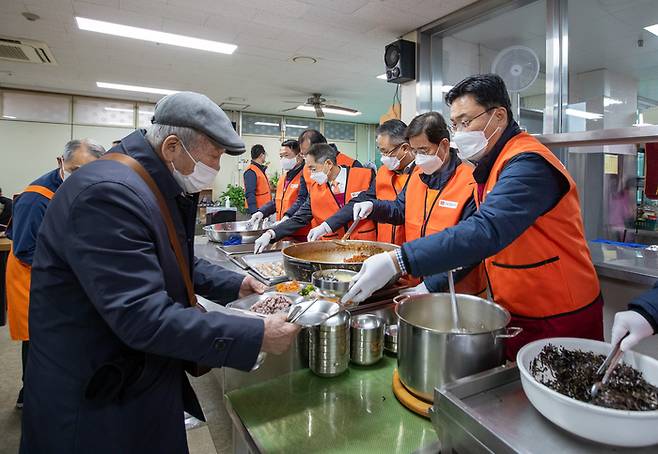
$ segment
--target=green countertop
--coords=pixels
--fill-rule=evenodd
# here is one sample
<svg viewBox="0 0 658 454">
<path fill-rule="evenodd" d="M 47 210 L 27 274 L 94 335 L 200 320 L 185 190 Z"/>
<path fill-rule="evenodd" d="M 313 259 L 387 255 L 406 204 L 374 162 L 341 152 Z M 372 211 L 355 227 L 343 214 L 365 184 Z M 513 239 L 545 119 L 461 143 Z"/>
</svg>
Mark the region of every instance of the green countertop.
<svg viewBox="0 0 658 454">
<path fill-rule="evenodd" d="M 260 450 L 266 453 L 387 453 L 409 453 L 437 441 L 437 436 L 430 422 L 406 409 L 397 400 L 392 391 L 392 377 L 396 359 L 385 356 L 378 364 L 370 367 L 350 366 L 349 370 L 336 378 L 320 378 L 307 369 L 293 372 L 269 381 L 230 392 L 227 396 L 232 410 L 239 418 Z"/>
</svg>

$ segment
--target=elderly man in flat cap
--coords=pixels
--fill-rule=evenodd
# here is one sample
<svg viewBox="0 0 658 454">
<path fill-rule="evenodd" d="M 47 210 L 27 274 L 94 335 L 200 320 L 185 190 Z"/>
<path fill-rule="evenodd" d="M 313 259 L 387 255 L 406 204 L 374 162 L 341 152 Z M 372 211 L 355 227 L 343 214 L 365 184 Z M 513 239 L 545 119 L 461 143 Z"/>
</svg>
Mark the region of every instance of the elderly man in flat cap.
<svg viewBox="0 0 658 454">
<path fill-rule="evenodd" d="M 221 154 L 240 155 L 245 147 L 224 112 L 204 95 L 184 92 L 165 97 L 156 106 L 151 127 L 128 135 L 102 159 L 83 167 L 66 181 L 52 201 L 41 227 L 33 263 L 30 314 L 31 349 L 25 376 L 25 396 L 21 453 L 126 453 L 187 452 L 184 411 L 203 419 L 202 411 L 186 375 L 190 364 L 251 370 L 260 352 L 281 353 L 290 345 L 299 329 L 278 315 L 263 319 L 227 315 L 221 312 L 202 313 L 195 305 L 195 294 L 223 303 L 264 289 L 253 278 L 234 273 L 193 257 L 193 238 L 198 192 L 210 186 L 219 171 Z"/>
</svg>

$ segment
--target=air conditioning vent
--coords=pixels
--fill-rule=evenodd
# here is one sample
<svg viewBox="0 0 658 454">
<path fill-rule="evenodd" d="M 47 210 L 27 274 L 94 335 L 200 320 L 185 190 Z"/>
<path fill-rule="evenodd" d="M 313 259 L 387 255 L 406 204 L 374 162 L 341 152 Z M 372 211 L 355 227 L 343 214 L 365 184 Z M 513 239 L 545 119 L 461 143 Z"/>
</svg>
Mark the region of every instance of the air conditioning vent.
<svg viewBox="0 0 658 454">
<path fill-rule="evenodd" d="M 25 62 L 41 64 L 53 65 L 57 64 L 51 51 L 48 47 L 46 43 L 32 40 L 0 37 L 0 59 L 5 60 L 19 62 Z"/>
</svg>

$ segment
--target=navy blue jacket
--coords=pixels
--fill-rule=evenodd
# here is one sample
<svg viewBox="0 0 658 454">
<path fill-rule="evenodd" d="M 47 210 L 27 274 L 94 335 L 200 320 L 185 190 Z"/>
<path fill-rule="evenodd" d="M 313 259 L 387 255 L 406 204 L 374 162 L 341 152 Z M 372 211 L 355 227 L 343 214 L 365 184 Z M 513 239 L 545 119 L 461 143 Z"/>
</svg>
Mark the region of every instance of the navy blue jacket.
<svg viewBox="0 0 658 454">
<path fill-rule="evenodd" d="M 405 243 L 402 247 L 403 258 L 408 269 L 414 276 L 427 276 L 479 262 L 503 249 L 533 224 L 538 217 L 551 210 L 568 191 L 568 183 L 562 174 L 539 155 L 532 153 L 523 153 L 510 160 L 502 170 L 497 182 L 478 211 L 467 219 L 460 222 L 455 226 L 429 236 Z M 480 162 L 474 172 L 474 177 L 478 183 L 486 182 L 491 167 L 509 139 L 521 131 L 513 120 L 488 155 L 486 161 Z"/>
<path fill-rule="evenodd" d="M 652 289 L 637 298 L 629 304 L 629 309 L 638 312 L 646 318 L 652 326 L 654 330 L 654 334 L 658 332 L 658 280 Z"/>
<path fill-rule="evenodd" d="M 302 173 L 300 184 L 299 192 L 297 200 L 289 210 L 285 214 L 290 218 L 301 208 L 308 198 L 308 190 L 304 175 Z M 354 160 L 352 167 L 364 167 L 358 160 Z"/>
<path fill-rule="evenodd" d="M 36 247 L 37 235 L 50 201 L 44 196 L 38 193 L 26 192 L 20 195 L 16 201 L 13 208 L 13 216 L 9 227 L 6 233 L 8 237 L 12 240 L 12 251 L 16 258 L 29 265 L 32 265 L 34 251 Z M 62 179 L 60 175 L 59 169 L 54 169 L 35 180 L 29 185 L 36 185 L 43 186 L 54 192 L 59 188 L 62 183 Z"/>
<path fill-rule="evenodd" d="M 275 233 L 274 240 L 278 240 L 286 236 L 292 235 L 299 229 L 309 225 L 313 217 L 310 197 L 307 197 L 306 200 L 295 214 L 287 220 L 277 225 L 272 229 Z M 326 222 L 334 232 L 349 223 L 353 218 L 353 207 L 356 198 L 351 200 L 347 203 L 331 217 Z M 376 183 L 375 173 L 371 170 L 371 179 L 367 192 L 374 192 Z M 350 168 L 347 168 L 348 176 L 349 177 Z M 300 178 L 303 180 L 303 176 Z M 329 183 L 325 183 L 329 186 Z"/>
<path fill-rule="evenodd" d="M 258 211 L 257 204 L 256 196 L 257 180 L 257 175 L 253 170 L 249 169 L 243 173 L 245 188 L 245 197 L 247 202 L 249 215 Z M 253 164 L 261 170 L 265 174 L 267 167 L 256 162 L 252 160 L 251 164 Z"/>
<path fill-rule="evenodd" d="M 203 419 L 202 412 L 182 366 L 182 359 L 212 366 L 250 370 L 262 345 L 263 321 L 213 312 L 204 314 L 187 306 L 185 289 L 155 197 L 137 174 L 119 162 L 99 160 L 83 166 L 61 186 L 48 209 L 39 234 L 33 263 L 30 312 L 31 347 L 25 377 L 25 396 L 21 453 L 112 453 L 187 452 L 183 410 Z M 152 176 L 167 202 L 198 294 L 222 303 L 236 299 L 243 276 L 193 257 L 193 236 L 197 197 L 186 196 L 139 130 L 126 137 L 113 150 L 135 157 Z"/>
<path fill-rule="evenodd" d="M 264 217 L 268 217 L 276 212 L 276 203 L 274 200 L 267 203 L 263 206 L 258 209 L 258 211 L 263 212 Z M 304 165 L 303 160 L 302 162 L 289 171 L 285 173 L 285 180 L 289 182 L 298 174 L 303 171 Z"/>
</svg>

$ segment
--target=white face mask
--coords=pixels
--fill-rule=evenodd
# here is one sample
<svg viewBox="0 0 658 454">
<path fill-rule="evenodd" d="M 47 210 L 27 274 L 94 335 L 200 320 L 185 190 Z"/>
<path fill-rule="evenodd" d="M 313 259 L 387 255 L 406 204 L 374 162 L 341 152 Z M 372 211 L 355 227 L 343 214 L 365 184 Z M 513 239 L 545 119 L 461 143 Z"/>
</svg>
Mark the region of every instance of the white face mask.
<svg viewBox="0 0 658 454">
<path fill-rule="evenodd" d="M 192 174 L 186 175 L 181 174 L 174 166 L 172 161 L 173 172 L 173 176 L 177 183 L 183 188 L 186 193 L 196 193 L 211 186 L 215 179 L 219 171 L 201 162 L 194 159 L 189 152 L 182 141 L 180 141 L 181 145 L 190 158 L 195 164 Z"/>
<path fill-rule="evenodd" d="M 314 171 L 316 172 L 311 172 L 311 179 L 320 185 L 322 185 L 326 184 L 328 180 L 328 175 L 321 171 Z"/>
<path fill-rule="evenodd" d="M 381 159 L 382 164 L 384 164 L 389 170 L 394 171 L 398 169 L 401 163 L 400 159 L 397 158 L 392 156 L 382 156 Z"/>
<path fill-rule="evenodd" d="M 284 171 L 288 171 L 292 169 L 296 166 L 297 162 L 298 161 L 294 158 L 281 158 L 281 166 Z"/>
<path fill-rule="evenodd" d="M 432 174 L 441 168 L 444 162 L 438 155 L 417 154 L 415 160 L 416 164 L 421 170 L 424 174 L 428 175 Z"/>
<path fill-rule="evenodd" d="M 490 138 L 501 128 L 497 127 L 491 135 L 487 138 L 484 132 L 489 125 L 494 115 L 492 115 L 483 130 L 477 131 L 457 131 L 454 133 L 453 140 L 458 151 L 458 157 L 463 161 L 477 162 L 484 154 Z"/>
</svg>

